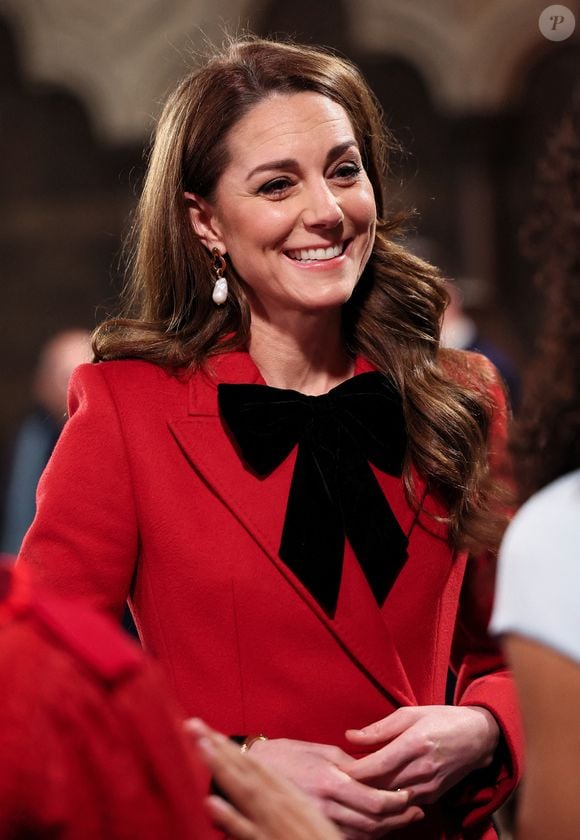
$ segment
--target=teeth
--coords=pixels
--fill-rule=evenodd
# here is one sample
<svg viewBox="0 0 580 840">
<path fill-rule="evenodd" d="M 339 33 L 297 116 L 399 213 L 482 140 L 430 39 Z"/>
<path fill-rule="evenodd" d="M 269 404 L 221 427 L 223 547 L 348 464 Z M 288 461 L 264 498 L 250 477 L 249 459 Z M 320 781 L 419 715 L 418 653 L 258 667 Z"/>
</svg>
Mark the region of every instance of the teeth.
<svg viewBox="0 0 580 840">
<path fill-rule="evenodd" d="M 298 261 L 312 261 L 329 260 L 338 256 L 342 253 L 343 248 L 343 244 L 340 244 L 326 248 L 308 249 L 295 250 L 287 252 L 287 256 Z"/>
</svg>

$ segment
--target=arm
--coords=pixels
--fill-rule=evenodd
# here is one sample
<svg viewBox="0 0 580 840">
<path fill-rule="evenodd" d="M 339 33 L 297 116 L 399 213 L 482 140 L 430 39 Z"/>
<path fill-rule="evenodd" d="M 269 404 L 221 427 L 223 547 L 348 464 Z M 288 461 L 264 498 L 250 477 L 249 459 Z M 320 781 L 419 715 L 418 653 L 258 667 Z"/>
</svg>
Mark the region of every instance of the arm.
<svg viewBox="0 0 580 840">
<path fill-rule="evenodd" d="M 137 519 L 129 466 L 121 424 L 101 365 L 83 365 L 74 373 L 69 392 L 69 419 L 39 484 L 37 496 L 37 514 L 23 544 L 18 563 L 27 565 L 34 580 L 65 595 L 89 598 L 95 606 L 120 617 L 129 591 L 138 547 Z"/>
<path fill-rule="evenodd" d="M 496 641 L 491 638 L 487 630 L 494 597 L 496 558 L 487 551 L 468 559 L 461 595 L 451 657 L 451 664 L 457 675 L 455 702 L 459 707 L 470 706 L 487 710 L 494 718 L 500 730 L 499 742 L 491 763 L 486 767 L 468 776 L 465 781 L 449 794 L 449 801 L 455 807 L 464 811 L 464 825 L 468 827 L 494 812 L 507 798 L 521 777 L 523 756 L 523 740 L 517 695 L 513 680 Z M 492 409 L 488 446 L 491 473 L 506 484 L 512 484 L 511 469 L 507 452 L 509 410 L 506 403 L 505 389 L 493 365 L 483 357 L 479 357 L 483 377 L 488 381 L 488 394 Z"/>
<path fill-rule="evenodd" d="M 521 777 L 523 757 L 523 738 L 517 694 L 513 679 L 495 640 L 491 639 L 487 632 L 493 594 L 493 558 L 483 555 L 469 559 L 461 597 L 459 614 L 452 651 L 452 663 L 457 675 L 455 702 L 458 707 L 477 707 L 491 714 L 499 727 L 499 740 L 492 761 L 486 766 L 467 776 L 464 781 L 448 794 L 449 805 L 464 812 L 464 826 L 468 827 L 489 816 L 505 801 Z"/>
<path fill-rule="evenodd" d="M 580 665 L 537 642 L 515 635 L 507 635 L 505 645 L 519 690 L 526 737 L 527 755 L 527 768 L 519 806 L 517 840 L 541 840 L 552 837 L 562 840 L 576 840 L 580 831 L 580 797 L 578 793 L 578 781 L 580 777 L 580 726 L 578 720 L 578 710 L 580 706 Z"/>
</svg>

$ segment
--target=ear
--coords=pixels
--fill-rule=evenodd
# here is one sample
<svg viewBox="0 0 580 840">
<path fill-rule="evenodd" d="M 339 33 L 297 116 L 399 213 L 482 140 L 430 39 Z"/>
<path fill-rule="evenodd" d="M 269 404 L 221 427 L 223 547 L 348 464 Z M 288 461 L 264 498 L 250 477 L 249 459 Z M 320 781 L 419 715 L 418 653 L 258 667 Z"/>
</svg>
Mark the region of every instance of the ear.
<svg viewBox="0 0 580 840">
<path fill-rule="evenodd" d="M 222 254 L 227 251 L 219 223 L 216 216 L 215 211 L 211 203 L 194 193 L 188 192 L 184 192 L 184 196 L 189 216 L 190 222 L 196 234 L 207 249 L 211 252 L 212 248 L 217 247 Z"/>
</svg>

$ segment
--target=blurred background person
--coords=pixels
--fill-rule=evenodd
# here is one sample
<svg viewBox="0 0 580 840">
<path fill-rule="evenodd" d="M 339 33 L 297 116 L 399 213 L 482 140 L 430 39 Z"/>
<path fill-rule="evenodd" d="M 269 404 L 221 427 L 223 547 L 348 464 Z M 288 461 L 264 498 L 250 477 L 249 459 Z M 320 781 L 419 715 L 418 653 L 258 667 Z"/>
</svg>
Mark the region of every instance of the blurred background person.
<svg viewBox="0 0 580 840">
<path fill-rule="evenodd" d="M 36 490 L 39 479 L 47 463 L 67 417 L 67 392 L 70 376 L 77 366 L 92 359 L 89 331 L 81 329 L 70 329 L 55 334 L 42 348 L 33 381 L 32 392 L 33 405 L 17 432 L 7 477 L 2 525 L 1 551 L 7 554 L 17 554 L 24 536 L 34 517 L 36 506 Z"/>
<path fill-rule="evenodd" d="M 534 210 L 523 234 L 524 251 L 538 266 L 536 277 L 545 303 L 545 319 L 539 338 L 537 356 L 527 372 L 520 419 L 514 431 L 513 449 L 523 505 L 508 528 L 501 548 L 492 630 L 504 635 L 505 646 L 519 687 L 527 745 L 526 771 L 518 812 L 517 840 L 576 840 L 580 835 L 580 726 L 578 714 L 580 700 L 580 89 L 573 106 L 551 141 L 539 168 Z"/>
<path fill-rule="evenodd" d="M 519 401 L 520 377 L 516 366 L 508 354 L 498 346 L 496 342 L 482 334 L 476 321 L 467 310 L 464 304 L 464 292 L 458 283 L 448 279 L 445 284 L 449 295 L 449 303 L 445 311 L 441 334 L 441 342 L 443 346 L 463 350 L 478 352 L 490 359 L 501 375 L 507 388 L 512 409 L 516 409 Z"/>
<path fill-rule="evenodd" d="M 201 805 L 201 793 L 207 786 L 207 775 L 183 732 L 180 713 L 170 696 L 158 666 L 145 658 L 140 650 L 111 620 L 79 601 L 63 598 L 34 587 L 26 573 L 13 567 L 11 557 L 0 557 L 0 789 L 0 840 L 52 838 L 56 840 L 125 840 L 136 837 L 153 840 L 204 840 L 211 835 L 210 823 Z"/>
<path fill-rule="evenodd" d="M 0 840 L 51 838 L 55 840 L 124 840 L 137 837 L 146 840 L 206 840 L 213 835 L 208 816 L 233 837 L 279 840 L 338 840 L 339 833 L 298 789 L 262 768 L 232 742 L 197 721 L 190 723 L 188 736 L 159 669 L 110 620 L 83 603 L 38 590 L 23 571 L 14 569 L 12 557 L 0 554 L 0 684 L 10 689 L 0 692 Z M 194 734 L 202 758 L 227 800 L 214 794 L 203 808 L 202 793 L 208 786 L 208 774 L 190 742 Z"/>
</svg>

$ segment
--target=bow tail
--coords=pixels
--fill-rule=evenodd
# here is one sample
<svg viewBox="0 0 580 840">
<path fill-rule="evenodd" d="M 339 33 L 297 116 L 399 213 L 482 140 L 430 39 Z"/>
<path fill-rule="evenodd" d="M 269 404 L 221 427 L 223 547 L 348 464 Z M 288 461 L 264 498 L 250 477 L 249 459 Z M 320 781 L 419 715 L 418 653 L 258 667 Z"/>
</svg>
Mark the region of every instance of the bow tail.
<svg viewBox="0 0 580 840">
<path fill-rule="evenodd" d="M 382 605 L 395 582 L 407 558 L 408 540 L 383 494 L 374 474 L 365 459 L 361 457 L 354 470 L 350 464 L 351 477 L 348 483 L 341 486 L 349 486 L 348 496 L 341 498 L 346 534 L 361 566 L 378 604 Z"/>
<path fill-rule="evenodd" d="M 338 503 L 333 502 L 333 492 L 328 483 L 328 473 L 322 469 L 309 446 L 302 443 L 299 448 L 291 484 L 279 554 L 281 558 L 299 579 L 330 617 L 334 617 L 341 582 L 344 546 L 344 529 Z"/>
</svg>

